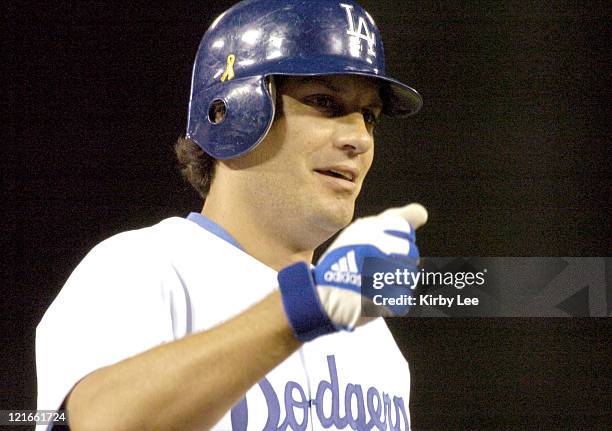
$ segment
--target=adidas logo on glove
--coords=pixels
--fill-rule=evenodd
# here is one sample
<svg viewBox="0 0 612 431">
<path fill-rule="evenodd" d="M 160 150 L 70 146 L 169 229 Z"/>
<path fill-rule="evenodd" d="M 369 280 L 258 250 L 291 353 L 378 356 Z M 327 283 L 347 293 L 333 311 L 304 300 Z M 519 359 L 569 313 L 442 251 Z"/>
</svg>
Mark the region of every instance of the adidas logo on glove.
<svg viewBox="0 0 612 431">
<path fill-rule="evenodd" d="M 324 273 L 324 281 L 329 282 L 342 283 L 351 284 L 355 286 L 361 287 L 361 274 L 359 273 L 355 257 L 355 251 L 351 250 L 344 256 L 339 259 L 336 263 L 332 264 L 330 269 Z"/>
</svg>

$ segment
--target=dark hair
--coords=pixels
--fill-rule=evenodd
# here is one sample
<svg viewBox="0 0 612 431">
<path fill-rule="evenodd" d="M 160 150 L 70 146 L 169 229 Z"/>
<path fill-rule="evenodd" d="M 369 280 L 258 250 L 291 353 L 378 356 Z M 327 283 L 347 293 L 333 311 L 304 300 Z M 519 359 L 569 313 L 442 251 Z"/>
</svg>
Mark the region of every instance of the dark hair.
<svg viewBox="0 0 612 431">
<path fill-rule="evenodd" d="M 179 168 L 184 179 L 186 179 L 204 200 L 209 192 L 214 175 L 216 159 L 204 152 L 195 142 L 188 138 L 180 136 L 174 146 Z"/>
</svg>

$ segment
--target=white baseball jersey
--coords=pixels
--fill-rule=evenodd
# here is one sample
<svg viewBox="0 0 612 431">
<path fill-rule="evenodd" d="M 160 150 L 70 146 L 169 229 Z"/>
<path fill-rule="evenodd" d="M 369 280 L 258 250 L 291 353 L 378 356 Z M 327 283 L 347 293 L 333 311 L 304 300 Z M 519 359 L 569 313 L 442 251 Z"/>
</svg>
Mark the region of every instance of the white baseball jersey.
<svg viewBox="0 0 612 431">
<path fill-rule="evenodd" d="M 38 326 L 36 341 L 38 384 L 38 409 L 58 409 L 73 386 L 88 373 L 159 345 L 214 326 L 241 312 L 277 288 L 277 272 L 242 251 L 236 241 L 219 226 L 200 214 L 193 213 L 187 218 L 169 218 L 152 227 L 121 233 L 97 245 L 74 271 Z M 410 379 L 408 366 L 382 318 L 350 332 L 341 332 L 321 337 L 305 344 L 247 392 L 244 398 L 228 412 L 213 429 L 218 430 L 303 430 L 344 429 L 409 430 L 408 404 Z"/>
</svg>

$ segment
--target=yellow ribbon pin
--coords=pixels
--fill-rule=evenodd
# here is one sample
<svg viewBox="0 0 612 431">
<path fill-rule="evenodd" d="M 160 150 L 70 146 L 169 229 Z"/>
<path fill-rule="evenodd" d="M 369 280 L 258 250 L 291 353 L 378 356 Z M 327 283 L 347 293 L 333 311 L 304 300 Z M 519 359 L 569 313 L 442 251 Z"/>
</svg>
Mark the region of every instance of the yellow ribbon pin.
<svg viewBox="0 0 612 431">
<path fill-rule="evenodd" d="M 235 75 L 234 68 L 235 56 L 234 54 L 230 54 L 227 58 L 227 62 L 225 71 L 221 78 L 221 82 L 225 82 L 227 79 L 228 81 L 233 79 Z"/>
</svg>

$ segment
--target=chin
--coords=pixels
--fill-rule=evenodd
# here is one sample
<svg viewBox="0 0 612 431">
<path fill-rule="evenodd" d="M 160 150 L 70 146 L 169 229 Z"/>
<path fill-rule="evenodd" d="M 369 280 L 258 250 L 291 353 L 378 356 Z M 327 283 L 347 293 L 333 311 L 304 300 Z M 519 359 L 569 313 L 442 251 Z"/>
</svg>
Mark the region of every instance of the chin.
<svg viewBox="0 0 612 431">
<path fill-rule="evenodd" d="M 325 225 L 332 235 L 344 228 L 352 221 L 354 213 L 354 202 L 338 202 L 334 205 L 331 205 L 325 208 L 321 214 L 322 224 Z"/>
</svg>

